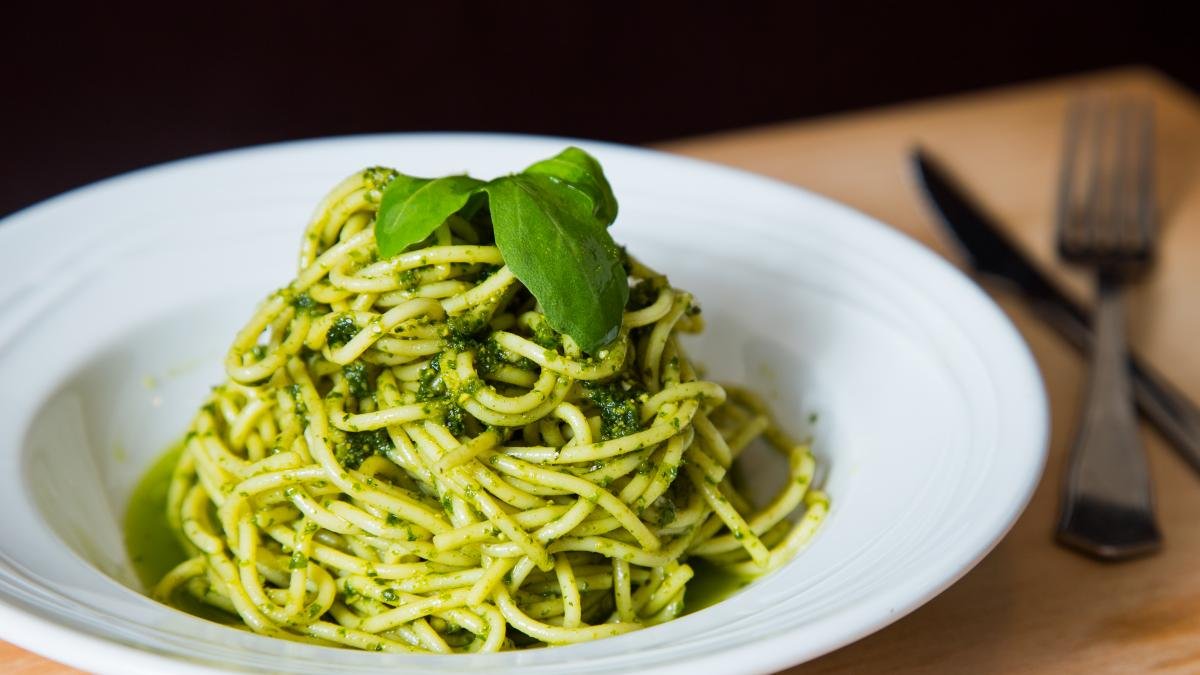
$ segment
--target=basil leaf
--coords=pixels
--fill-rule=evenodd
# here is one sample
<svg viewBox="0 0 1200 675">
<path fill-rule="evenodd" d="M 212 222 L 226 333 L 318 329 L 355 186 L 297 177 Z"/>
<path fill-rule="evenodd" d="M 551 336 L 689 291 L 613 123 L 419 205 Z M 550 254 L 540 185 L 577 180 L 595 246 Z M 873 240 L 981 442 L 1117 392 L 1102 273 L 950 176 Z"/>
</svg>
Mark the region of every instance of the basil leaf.
<svg viewBox="0 0 1200 675">
<path fill-rule="evenodd" d="M 451 176 L 434 179 L 417 178 L 401 174 L 384 190 L 375 224 L 376 241 L 380 256 L 387 257 L 400 253 L 409 246 L 426 238 L 450 216 L 464 207 L 472 195 L 476 194 L 483 182 L 465 175 Z"/>
<path fill-rule="evenodd" d="M 607 226 L 612 224 L 617 215 L 618 205 L 611 188 L 598 161 L 584 150 L 574 146 L 570 146 L 554 157 L 537 162 L 526 169 L 523 173 L 549 176 L 567 183 L 571 187 L 585 193 L 592 202 L 593 213 Z"/>
<path fill-rule="evenodd" d="M 507 265 L 540 303 L 552 327 L 571 336 L 584 351 L 592 353 L 617 337 L 629 289 L 618 248 L 601 220 L 595 215 L 594 202 L 584 191 L 566 187 L 559 179 L 540 173 L 504 176 L 487 184 L 496 242 Z"/>
</svg>

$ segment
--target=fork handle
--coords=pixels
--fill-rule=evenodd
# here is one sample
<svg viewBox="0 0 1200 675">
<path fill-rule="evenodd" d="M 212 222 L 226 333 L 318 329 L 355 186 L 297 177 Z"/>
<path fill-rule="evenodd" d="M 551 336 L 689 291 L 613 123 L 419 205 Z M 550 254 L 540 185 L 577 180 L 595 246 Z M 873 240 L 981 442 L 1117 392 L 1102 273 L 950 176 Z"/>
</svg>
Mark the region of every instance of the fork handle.
<svg viewBox="0 0 1200 675">
<path fill-rule="evenodd" d="M 1200 474 L 1200 409 L 1183 393 L 1147 363 L 1131 352 L 1129 358 L 1134 396 L 1143 415 L 1158 428 L 1181 458 Z M 1094 344 L 1091 312 L 1073 301 L 1038 270 L 1032 269 L 1032 275 L 1021 287 L 1037 314 L 1073 346 L 1086 354 L 1092 353 Z"/>
<path fill-rule="evenodd" d="M 1091 371 L 1078 433 L 1069 460 L 1058 538 L 1063 543 L 1104 559 L 1121 559 L 1154 551 L 1160 546 L 1161 538 L 1154 517 L 1152 492 L 1148 469 L 1138 434 L 1137 418 L 1134 411 L 1125 333 L 1125 315 L 1119 278 L 1102 271 L 1097 276 L 1097 300 L 1094 320 L 1095 344 L 1091 359 Z"/>
</svg>

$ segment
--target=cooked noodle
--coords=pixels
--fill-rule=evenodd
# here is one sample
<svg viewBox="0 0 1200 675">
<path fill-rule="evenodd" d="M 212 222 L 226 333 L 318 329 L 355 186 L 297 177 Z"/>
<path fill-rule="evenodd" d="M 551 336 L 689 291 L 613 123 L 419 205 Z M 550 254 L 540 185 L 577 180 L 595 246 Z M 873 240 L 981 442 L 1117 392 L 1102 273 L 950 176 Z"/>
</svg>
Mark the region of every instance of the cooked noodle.
<svg viewBox="0 0 1200 675">
<path fill-rule="evenodd" d="M 325 199 L 305 234 L 297 278 L 265 300 L 235 339 L 225 364 L 229 376 L 195 416 L 170 486 L 167 515 L 191 557 L 165 576 L 153 592 L 162 602 L 177 602 L 186 594 L 239 616 L 250 629 L 266 635 L 380 651 L 449 653 L 571 643 L 614 635 L 672 619 L 682 613 L 694 556 L 749 579 L 783 564 L 809 541 L 828 509 L 828 499 L 811 485 L 816 464 L 808 446 L 786 437 L 754 394 L 700 379 L 675 336 L 703 328 L 690 294 L 670 287 L 664 277 L 629 258 L 631 297 L 617 341 L 590 357 L 553 329 L 505 264 L 486 226 L 453 216 L 420 246 L 388 259 L 377 260 L 372 222 L 388 170 L 372 169 L 346 179 Z M 790 478 L 760 510 L 730 482 L 730 466 L 760 436 L 787 458 Z"/>
</svg>

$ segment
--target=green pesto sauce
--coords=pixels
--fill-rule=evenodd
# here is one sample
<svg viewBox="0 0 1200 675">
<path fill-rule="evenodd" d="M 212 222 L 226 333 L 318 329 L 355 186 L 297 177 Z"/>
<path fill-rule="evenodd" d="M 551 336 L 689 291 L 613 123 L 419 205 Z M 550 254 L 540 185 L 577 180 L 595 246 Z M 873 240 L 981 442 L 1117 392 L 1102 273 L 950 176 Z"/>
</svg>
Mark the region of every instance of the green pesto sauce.
<svg viewBox="0 0 1200 675">
<path fill-rule="evenodd" d="M 749 584 L 750 582 L 734 575 L 700 558 L 694 558 L 687 561 L 694 571 L 694 577 L 687 582 L 683 614 L 689 614 L 711 606 L 729 597 Z"/>
<path fill-rule="evenodd" d="M 124 522 L 124 542 L 128 556 L 145 592 L 149 593 L 170 570 L 187 559 L 187 555 L 166 517 L 168 492 L 173 472 L 184 446 L 182 441 L 172 445 L 151 466 L 143 476 L 131 495 Z M 239 623 L 238 618 L 224 611 L 200 602 L 186 592 L 177 594 L 172 603 L 175 607 L 195 616 L 220 623 L 233 624 Z"/>
<path fill-rule="evenodd" d="M 183 446 L 179 443 L 171 446 L 146 472 L 133 491 L 125 518 L 124 529 L 126 550 L 144 590 L 150 591 L 167 572 L 186 559 L 186 554 L 167 520 L 166 513 L 167 495 L 174 468 L 181 454 Z"/>
</svg>

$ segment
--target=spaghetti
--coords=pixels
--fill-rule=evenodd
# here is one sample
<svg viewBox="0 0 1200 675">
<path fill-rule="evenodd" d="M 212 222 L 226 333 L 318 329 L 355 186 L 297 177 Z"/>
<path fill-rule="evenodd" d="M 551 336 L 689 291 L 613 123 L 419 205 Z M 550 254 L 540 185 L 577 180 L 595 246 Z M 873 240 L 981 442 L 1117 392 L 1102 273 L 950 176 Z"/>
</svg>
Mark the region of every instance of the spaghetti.
<svg viewBox="0 0 1200 675">
<path fill-rule="evenodd" d="M 630 299 L 616 340 L 593 355 L 585 355 L 568 336 L 555 332 L 493 245 L 485 214 L 470 220 L 452 215 L 428 240 L 394 257 L 378 259 L 372 225 L 388 170 L 370 169 L 343 181 L 322 203 L 305 233 L 297 278 L 264 301 L 234 341 L 225 363 L 229 378 L 194 416 L 169 488 L 168 519 L 191 556 L 159 581 L 154 596 L 176 604 L 186 595 L 238 615 L 248 628 L 264 635 L 378 651 L 452 653 L 564 644 L 610 636 L 672 619 L 682 613 L 694 556 L 749 579 L 783 564 L 811 538 L 829 507 L 826 495 L 811 486 L 816 463 L 807 445 L 790 440 L 775 424 L 759 399 L 747 391 L 701 380 L 677 339 L 678 332 L 698 332 L 704 325 L 692 297 L 629 257 Z M 730 469 L 743 450 L 760 436 L 788 459 L 790 480 L 759 510 L 731 482 Z"/>
</svg>

